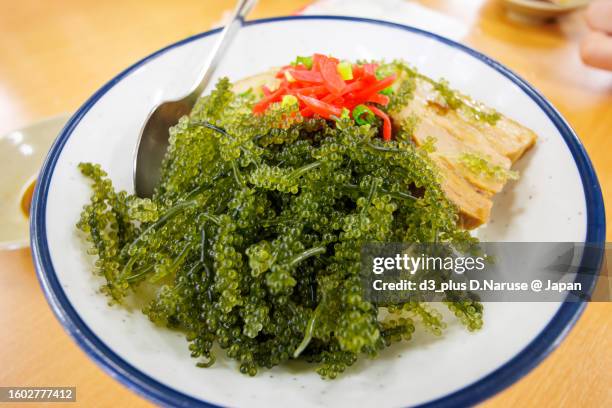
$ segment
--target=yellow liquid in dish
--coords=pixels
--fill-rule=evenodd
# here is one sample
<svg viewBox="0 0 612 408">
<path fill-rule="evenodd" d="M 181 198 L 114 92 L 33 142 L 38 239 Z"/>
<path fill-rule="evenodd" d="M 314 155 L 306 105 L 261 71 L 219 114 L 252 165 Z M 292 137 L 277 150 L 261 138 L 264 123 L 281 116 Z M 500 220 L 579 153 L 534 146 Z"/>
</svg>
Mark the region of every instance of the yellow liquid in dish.
<svg viewBox="0 0 612 408">
<path fill-rule="evenodd" d="M 29 219 L 31 203 L 35 186 L 36 184 L 36 178 L 29 183 L 29 184 L 23 193 L 20 202 L 20 207 L 25 217 Z"/>
</svg>

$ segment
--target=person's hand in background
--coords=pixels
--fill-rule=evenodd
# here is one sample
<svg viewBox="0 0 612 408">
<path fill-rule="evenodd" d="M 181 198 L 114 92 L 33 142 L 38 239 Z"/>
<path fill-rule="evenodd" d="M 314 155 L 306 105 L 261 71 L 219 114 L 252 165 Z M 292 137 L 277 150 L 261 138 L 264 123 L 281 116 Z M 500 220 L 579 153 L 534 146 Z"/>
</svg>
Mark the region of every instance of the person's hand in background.
<svg viewBox="0 0 612 408">
<path fill-rule="evenodd" d="M 595 0 L 589 6 L 586 13 L 586 20 L 589 27 L 590 31 L 582 41 L 580 48 L 581 57 L 585 63 L 594 67 L 610 70 L 612 70 L 612 0 Z"/>
</svg>

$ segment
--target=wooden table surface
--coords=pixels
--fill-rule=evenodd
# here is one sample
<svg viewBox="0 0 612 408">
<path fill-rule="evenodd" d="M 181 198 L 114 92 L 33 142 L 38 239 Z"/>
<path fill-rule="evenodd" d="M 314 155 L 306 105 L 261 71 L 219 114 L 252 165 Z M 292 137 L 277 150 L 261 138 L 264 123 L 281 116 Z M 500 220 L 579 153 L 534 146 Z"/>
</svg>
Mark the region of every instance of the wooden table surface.
<svg viewBox="0 0 612 408">
<path fill-rule="evenodd" d="M 232 7 L 233 0 L 148 0 L 115 0 L 105 1 L 83 0 L 0 0 L 0 134 L 41 118 L 77 109 L 84 100 L 111 77 L 133 62 L 163 46 L 209 28 L 221 19 L 224 12 Z M 466 24 L 470 32 L 463 41 L 509 66 L 537 87 L 560 110 L 580 136 L 595 165 L 607 204 L 612 202 L 612 74 L 587 68 L 579 61 L 577 45 L 585 27 L 581 14 L 575 14 L 557 24 L 530 26 L 508 20 L 500 5 L 494 0 L 419 0 L 421 4 Z M 52 314 L 39 287 L 28 250 L 0 252 L 0 386 L 77 386 L 79 406 L 151 406 L 147 402 L 110 378 L 83 353 L 67 335 Z M 612 305 L 608 303 L 588 304 L 582 317 L 563 343 L 539 366 L 513 386 L 485 402 L 484 406 L 612 406 L 612 340 L 611 325 Z M 251 16 L 255 18 L 289 14 L 307 4 L 309 0 L 262 0 Z"/>
</svg>

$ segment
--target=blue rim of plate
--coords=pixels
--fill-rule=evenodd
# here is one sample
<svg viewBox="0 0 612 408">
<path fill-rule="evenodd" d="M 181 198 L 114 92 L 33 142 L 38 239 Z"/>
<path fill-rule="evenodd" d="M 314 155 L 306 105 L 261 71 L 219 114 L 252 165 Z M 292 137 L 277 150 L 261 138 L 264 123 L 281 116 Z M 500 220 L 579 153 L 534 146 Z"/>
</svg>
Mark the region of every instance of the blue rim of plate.
<svg viewBox="0 0 612 408">
<path fill-rule="evenodd" d="M 219 33 L 220 29 L 214 29 L 182 40 L 157 51 L 126 69 L 107 83 L 88 99 L 71 118 L 52 146 L 40 173 L 32 205 L 32 215 L 30 228 L 32 255 L 40 284 L 51 307 L 59 321 L 82 349 L 111 376 L 132 390 L 156 403 L 166 406 L 195 407 L 217 407 L 217 405 L 187 395 L 157 381 L 137 369 L 120 357 L 97 337 L 81 318 L 70 303 L 61 286 L 53 267 L 46 237 L 46 202 L 50 183 L 56 163 L 64 146 L 72 132 L 94 104 L 108 91 L 132 71 L 167 51 L 198 39 Z M 248 26 L 295 20 L 332 20 L 374 24 L 412 32 L 435 40 L 466 53 L 493 68 L 515 84 L 537 104 L 553 123 L 562 136 L 570 150 L 579 172 L 584 189 L 587 208 L 587 233 L 585 242 L 602 248 L 605 241 L 605 210 L 600 185 L 590 160 L 580 141 L 568 124 L 544 97 L 525 81 L 500 63 L 466 46 L 436 34 L 412 27 L 379 20 L 341 16 L 287 16 L 247 21 Z M 586 306 L 585 301 L 577 302 L 564 302 L 548 324 L 524 349 L 503 365 L 477 381 L 447 395 L 419 405 L 421 407 L 448 407 L 473 405 L 504 389 L 525 375 L 557 347 L 573 326 Z M 603 259 L 603 249 L 588 259 L 582 258 L 581 267 L 599 270 Z M 593 289 L 598 275 L 594 274 L 580 274 L 583 287 Z"/>
</svg>

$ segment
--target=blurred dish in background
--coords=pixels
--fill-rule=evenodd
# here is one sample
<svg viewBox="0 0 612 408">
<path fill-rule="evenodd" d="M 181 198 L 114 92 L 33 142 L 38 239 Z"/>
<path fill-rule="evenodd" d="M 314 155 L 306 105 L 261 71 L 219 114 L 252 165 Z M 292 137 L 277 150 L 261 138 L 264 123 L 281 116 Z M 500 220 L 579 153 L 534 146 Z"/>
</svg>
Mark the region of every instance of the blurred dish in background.
<svg viewBox="0 0 612 408">
<path fill-rule="evenodd" d="M 0 250 L 23 248 L 29 246 L 29 207 L 37 174 L 51 145 L 69 118 L 68 114 L 61 114 L 56 116 L 38 121 L 26 127 L 0 136 L 0 172 L 3 176 L 0 182 Z"/>
<path fill-rule="evenodd" d="M 505 0 L 501 0 L 505 5 L 511 16 L 526 19 L 539 21 L 552 19 L 571 12 L 586 6 L 591 0 Z"/>
<path fill-rule="evenodd" d="M 454 40 L 459 41 L 469 33 L 470 27 L 468 23 L 425 6 L 413 1 L 399 0 L 319 0 L 311 3 L 298 13 L 306 15 L 340 15 L 384 20 L 411 26 L 438 34 Z"/>
</svg>

